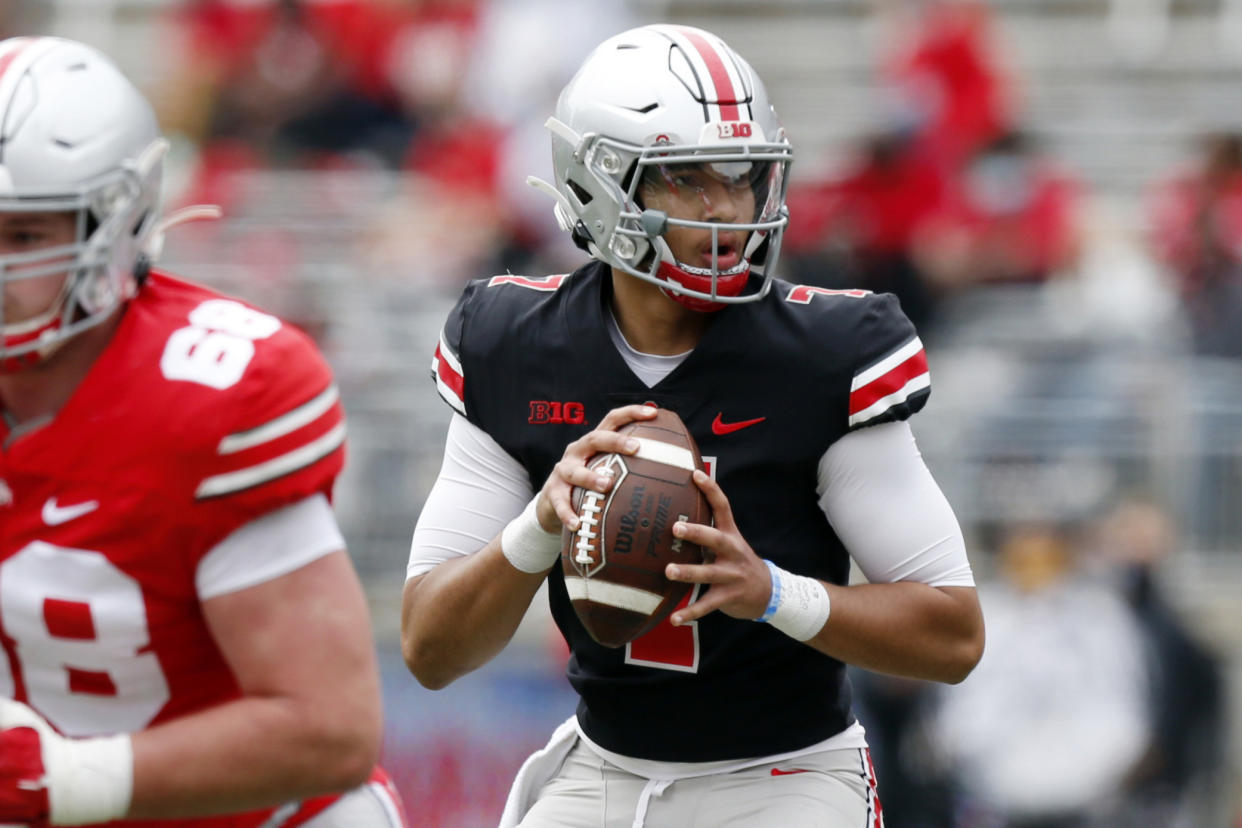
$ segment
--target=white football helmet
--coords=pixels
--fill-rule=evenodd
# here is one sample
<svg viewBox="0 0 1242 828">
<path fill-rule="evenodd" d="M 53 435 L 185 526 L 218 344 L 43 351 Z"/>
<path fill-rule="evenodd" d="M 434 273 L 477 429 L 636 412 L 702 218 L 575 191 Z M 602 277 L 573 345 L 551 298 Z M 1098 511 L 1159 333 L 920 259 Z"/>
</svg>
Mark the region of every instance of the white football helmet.
<svg viewBox="0 0 1242 828">
<path fill-rule="evenodd" d="M 106 319 L 118 305 L 133 295 L 146 271 L 144 252 L 156 234 L 163 158 L 166 149 L 151 105 L 106 57 L 85 44 L 52 37 L 18 37 L 0 41 L 0 212 L 74 212 L 77 218 L 77 239 L 70 245 L 0 256 L 0 371 L 18 369 L 37 362 L 70 337 Z M 4 287 L 12 281 L 67 272 L 66 283 L 56 302 L 36 318 L 12 323 L 4 316 Z"/>
<path fill-rule="evenodd" d="M 717 310 L 726 304 L 758 300 L 767 292 L 788 217 L 784 199 L 793 152 L 762 83 L 750 65 L 718 37 L 701 29 L 676 25 L 648 25 L 615 36 L 598 45 L 559 96 L 555 114 L 546 124 L 552 135 L 554 185 L 531 177 L 528 182 L 556 198 L 557 221 L 594 257 L 636 277 L 659 285 L 670 297 L 695 310 Z M 756 214 L 747 221 L 725 223 L 677 218 L 641 205 L 640 185 L 646 175 L 659 174 L 667 179 L 678 164 L 692 164 L 720 179 L 749 184 L 755 198 Z M 718 232 L 741 231 L 748 237 L 740 262 L 722 270 L 715 251 L 709 268 L 676 261 L 663 235 L 672 226 L 713 230 L 713 252 Z M 751 271 L 764 276 L 756 289 L 743 293 Z"/>
</svg>

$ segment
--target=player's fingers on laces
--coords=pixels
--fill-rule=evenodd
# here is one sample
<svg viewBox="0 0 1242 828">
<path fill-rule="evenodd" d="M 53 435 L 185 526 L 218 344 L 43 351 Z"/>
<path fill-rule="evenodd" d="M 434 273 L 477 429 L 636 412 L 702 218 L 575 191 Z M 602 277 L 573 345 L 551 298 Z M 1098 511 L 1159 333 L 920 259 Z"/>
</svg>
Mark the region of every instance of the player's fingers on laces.
<svg viewBox="0 0 1242 828">
<path fill-rule="evenodd" d="M 577 518 L 570 500 L 570 487 L 562 482 L 550 482 L 545 488 L 545 493 L 557 517 L 563 524 L 576 528 Z"/>
<path fill-rule="evenodd" d="M 579 464 L 563 458 L 555 464 L 551 473 L 543 486 L 542 496 L 546 497 L 558 519 L 564 524 L 568 524 L 570 519 L 576 515 L 571 502 L 572 480 L 567 478 L 569 471 L 576 468 L 584 468 Z"/>
<path fill-rule="evenodd" d="M 600 453 L 613 452 L 627 454 L 632 454 L 638 450 L 640 444 L 635 438 L 612 431 L 597 430 L 589 433 L 582 439 L 586 448 L 588 456 Z"/>
<path fill-rule="evenodd" d="M 566 484 L 593 491 L 603 494 L 613 485 L 613 473 L 612 468 L 594 469 L 566 458 L 559 461 L 556 468 L 558 476 L 562 478 Z M 564 492 L 566 498 L 570 493 Z"/>
<path fill-rule="evenodd" d="M 567 446 L 562 459 L 571 461 L 579 465 L 586 465 L 594 455 L 611 452 L 633 454 L 638 448 L 638 442 L 631 437 L 607 430 L 594 430 L 584 435 Z"/>
</svg>

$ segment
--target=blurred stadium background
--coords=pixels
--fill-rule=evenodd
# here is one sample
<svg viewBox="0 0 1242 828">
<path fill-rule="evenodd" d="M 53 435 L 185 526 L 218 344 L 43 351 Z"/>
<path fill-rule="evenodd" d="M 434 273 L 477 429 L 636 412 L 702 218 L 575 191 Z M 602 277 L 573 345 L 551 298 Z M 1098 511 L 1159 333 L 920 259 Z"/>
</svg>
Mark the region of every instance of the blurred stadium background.
<svg viewBox="0 0 1242 828">
<path fill-rule="evenodd" d="M 417 826 L 490 826 L 518 764 L 574 708 L 557 637 L 539 607 L 499 661 L 437 694 L 422 690 L 403 668 L 396 633 L 410 529 L 438 469 L 447 414 L 426 374 L 441 320 L 466 279 L 500 271 L 544 273 L 572 267 L 577 253 L 555 232 L 549 203 L 523 185 L 525 175 L 551 173 L 542 122 L 576 63 L 603 37 L 634 24 L 667 20 L 703 26 L 722 35 L 761 72 L 796 147 L 787 271 L 803 282 L 895 289 L 921 323 L 936 382 L 929 407 L 914 422 L 924 455 L 961 516 L 979 578 L 1012 606 L 1069 571 L 1071 581 L 1103 586 L 1133 611 L 1143 669 L 1118 679 L 1126 637 L 1085 642 L 1105 626 L 1090 602 L 1046 600 L 1016 631 L 989 627 L 989 651 L 1023 664 L 981 676 L 975 694 L 994 688 L 987 745 L 955 745 L 953 693 L 858 675 L 861 710 L 874 735 L 891 827 L 1004 825 L 1004 781 L 976 778 L 991 756 L 1023 756 L 1020 770 L 1048 809 L 1025 805 L 1029 825 L 1242 826 L 1242 151 L 1242 3 L 1237 0 L 995 0 L 990 3 L 823 0 L 7 0 L 0 8 L 4 34 L 60 33 L 103 47 L 154 98 L 172 142 L 168 203 L 221 203 L 223 221 L 182 227 L 169 237 L 165 266 L 262 304 L 311 330 L 336 368 L 350 420 L 351 458 L 336 497 L 353 556 L 371 594 L 389 721 L 386 756 Z M 1088 823 L 1054 822 L 1061 807 L 1087 814 Z M 1129 705 L 1140 713 L 1106 728 L 1100 722 Z"/>
</svg>

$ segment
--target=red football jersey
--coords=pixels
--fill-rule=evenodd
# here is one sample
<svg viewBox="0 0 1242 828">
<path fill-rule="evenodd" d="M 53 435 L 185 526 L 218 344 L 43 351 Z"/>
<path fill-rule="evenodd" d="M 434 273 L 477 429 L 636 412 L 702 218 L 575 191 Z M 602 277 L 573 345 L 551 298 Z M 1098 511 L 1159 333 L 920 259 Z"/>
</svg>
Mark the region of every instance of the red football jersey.
<svg viewBox="0 0 1242 828">
<path fill-rule="evenodd" d="M 50 422 L 14 432 L 0 421 L 0 639 L 7 657 L 0 661 L 0 692 L 30 704 L 63 733 L 74 736 L 135 731 L 238 697 L 239 690 L 204 621 L 196 589 L 196 568 L 206 552 L 236 529 L 271 510 L 317 493 L 328 495 L 344 460 L 345 419 L 330 369 L 306 334 L 244 303 L 155 272 L 127 308 L 114 337 L 68 403 Z M 174 823 L 218 826 L 258 825 L 267 814 Z"/>
</svg>

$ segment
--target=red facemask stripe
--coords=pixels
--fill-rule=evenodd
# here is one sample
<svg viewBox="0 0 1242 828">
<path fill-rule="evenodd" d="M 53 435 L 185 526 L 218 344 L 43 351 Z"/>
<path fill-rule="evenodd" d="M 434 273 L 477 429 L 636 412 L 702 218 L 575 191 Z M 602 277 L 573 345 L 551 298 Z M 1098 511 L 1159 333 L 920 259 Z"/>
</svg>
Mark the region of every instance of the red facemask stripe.
<svg viewBox="0 0 1242 828">
<path fill-rule="evenodd" d="M 697 32 L 682 28 L 682 32 L 695 48 L 706 65 L 716 90 L 716 102 L 720 107 L 721 121 L 736 121 L 740 118 L 737 95 L 725 65 L 724 59 L 710 41 Z"/>
</svg>

